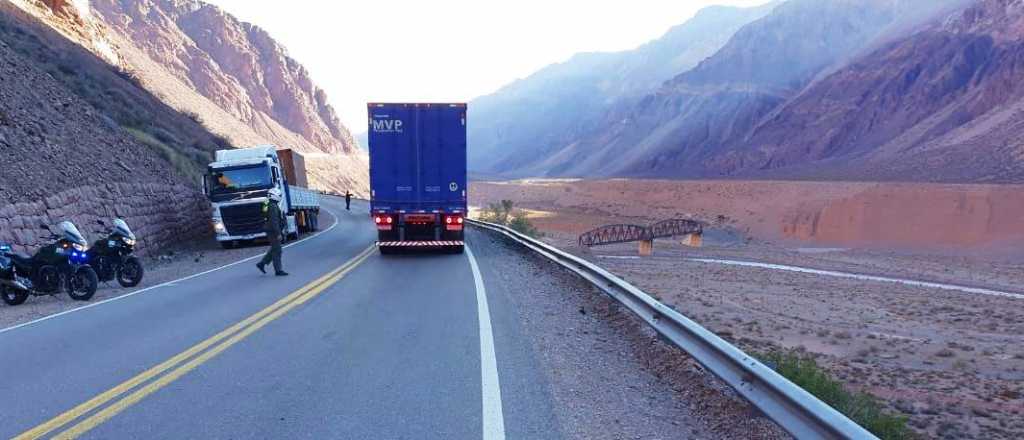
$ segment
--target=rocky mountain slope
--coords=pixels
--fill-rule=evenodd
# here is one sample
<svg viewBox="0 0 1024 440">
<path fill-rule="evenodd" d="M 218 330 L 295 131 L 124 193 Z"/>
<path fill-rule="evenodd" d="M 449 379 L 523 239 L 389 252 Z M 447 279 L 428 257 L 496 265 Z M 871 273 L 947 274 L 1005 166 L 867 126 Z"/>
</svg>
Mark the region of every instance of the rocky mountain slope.
<svg viewBox="0 0 1024 440">
<path fill-rule="evenodd" d="M 745 168 L 730 152 L 729 146 L 739 143 L 762 119 L 797 95 L 820 75 L 838 66 L 889 36 L 890 32 L 942 2 L 919 0 L 841 0 L 825 2 L 813 0 L 789 0 L 772 10 L 770 14 L 740 29 L 723 48 L 691 70 L 682 73 L 636 103 L 622 102 L 605 115 L 600 127 L 573 142 L 541 162 L 534 163 L 522 171 L 531 174 L 678 176 L 705 177 L 731 173 Z"/>
<path fill-rule="evenodd" d="M 519 166 L 569 143 L 575 138 L 600 126 L 602 116 L 613 103 L 624 101 L 630 102 L 654 89 L 664 81 L 695 66 L 702 60 L 719 50 L 739 28 L 767 14 L 778 3 L 771 3 L 757 8 L 711 7 L 703 9 L 687 22 L 673 28 L 660 38 L 633 50 L 613 53 L 586 53 L 577 55 L 565 62 L 549 66 L 526 78 L 515 82 L 490 95 L 475 99 L 471 104 L 469 134 L 471 147 L 470 160 L 474 169 L 495 170 Z"/>
<path fill-rule="evenodd" d="M 1024 2 L 1010 0 L 983 0 L 932 24 L 910 36 L 887 45 L 817 83 L 787 105 L 777 116 L 763 122 L 747 141 L 751 148 L 739 153 L 743 163 L 770 171 L 809 162 L 818 162 L 824 170 L 841 175 L 869 174 L 885 179 L 999 182 L 1024 180 L 1024 143 L 1019 136 L 1024 125 L 1024 85 L 1019 80 L 1024 64 Z"/>
<path fill-rule="evenodd" d="M 96 218 L 124 217 L 140 237 L 140 253 L 151 253 L 172 242 L 208 234 L 208 204 L 188 175 L 194 157 L 205 158 L 217 145 L 218 138 L 204 131 L 198 124 L 170 109 L 112 68 L 107 61 L 97 57 L 9 3 L 0 3 L 0 241 L 14 244 L 20 250 L 32 250 L 46 240 L 39 224 L 53 225 L 64 220 L 73 220 L 90 238 L 97 238 Z M 172 146 L 156 140 L 150 132 L 181 145 Z M 144 122 L 146 127 L 132 128 L 128 124 Z M 146 136 L 151 142 L 142 141 L 135 133 Z"/>
<path fill-rule="evenodd" d="M 217 7 L 194 0 L 92 0 L 92 5 L 98 15 L 117 35 L 130 41 L 175 77 L 266 137 L 274 137 L 281 129 L 300 135 L 309 144 L 300 146 L 309 152 L 311 146 L 325 153 L 350 152 L 355 148 L 352 136 L 339 121 L 334 110 L 327 102 L 326 93 L 314 84 L 305 68 L 295 60 L 289 57 L 286 50 L 263 30 L 251 24 L 241 22 Z"/>
<path fill-rule="evenodd" d="M 111 62 L 173 108 L 189 115 L 236 147 L 269 143 L 298 150 L 311 156 L 311 186 L 338 191 L 349 189 L 361 194 L 367 191 L 367 158 L 358 149 L 349 131 L 340 123 L 323 90 L 316 86 L 303 66 L 288 56 L 287 51 L 260 28 L 240 21 L 216 7 L 196 0 L 11 0 L 63 34 Z"/>
<path fill-rule="evenodd" d="M 1014 0 L 840 0 L 834 1 L 790 0 L 738 31 L 722 49 L 694 68 L 675 77 L 636 102 L 621 101 L 613 105 L 595 129 L 566 140 L 563 145 L 538 156 L 530 145 L 519 159 L 478 171 L 516 175 L 552 176 L 739 177 L 802 179 L 904 180 L 954 182 L 1019 182 L 1024 180 L 1024 148 L 1016 135 L 1021 127 L 1021 87 L 1014 80 L 1020 69 L 1022 3 Z"/>
</svg>

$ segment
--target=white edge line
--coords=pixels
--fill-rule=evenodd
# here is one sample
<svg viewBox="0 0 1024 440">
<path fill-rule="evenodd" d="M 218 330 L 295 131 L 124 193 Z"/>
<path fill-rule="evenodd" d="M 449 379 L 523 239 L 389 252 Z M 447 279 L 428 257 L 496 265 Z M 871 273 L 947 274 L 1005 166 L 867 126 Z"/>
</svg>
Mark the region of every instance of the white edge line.
<svg viewBox="0 0 1024 440">
<path fill-rule="evenodd" d="M 479 267 L 471 249 L 467 245 L 465 249 L 474 278 L 479 317 L 481 365 L 483 440 L 505 440 L 505 431 L 501 395 L 490 315 L 486 292 Z"/>
<path fill-rule="evenodd" d="M 66 315 L 124 299 L 159 288 L 171 286 L 176 283 L 182 282 L 244 263 L 258 258 L 262 258 L 262 255 L 255 255 L 216 268 L 159 284 L 131 292 L 118 296 L 76 308 L 49 315 L 27 322 L 8 327 L 0 330 L 0 334 L 4 333 Z M 330 227 L 316 234 L 286 245 L 282 248 L 288 248 L 302 243 L 308 240 L 320 237 L 334 229 L 339 224 L 339 216 L 330 210 L 324 207 L 334 218 L 334 222 Z"/>
<path fill-rule="evenodd" d="M 767 269 L 852 279 L 900 284 L 917 287 L 934 288 L 944 290 L 956 291 L 1017 299 L 1024 299 L 1024 294 L 1006 292 L 983 288 L 933 282 L 888 277 L 809 268 L 779 264 L 704 258 L 689 258 L 688 260 L 697 262 Z"/>
</svg>

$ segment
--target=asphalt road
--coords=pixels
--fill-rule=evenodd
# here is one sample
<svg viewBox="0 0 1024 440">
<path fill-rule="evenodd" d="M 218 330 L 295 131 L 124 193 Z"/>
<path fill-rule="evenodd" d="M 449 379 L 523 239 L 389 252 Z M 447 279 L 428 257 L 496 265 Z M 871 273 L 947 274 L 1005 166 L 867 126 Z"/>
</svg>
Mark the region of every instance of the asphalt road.
<svg viewBox="0 0 1024 440">
<path fill-rule="evenodd" d="M 280 278 L 258 274 L 252 260 L 107 303 L 0 332 L 0 437 L 51 438 L 208 438 L 541 439 L 561 437 L 539 367 L 507 302 L 497 295 L 486 293 L 497 267 L 487 266 L 474 270 L 471 239 L 467 255 L 418 255 L 383 257 L 371 248 L 376 234 L 362 204 L 347 212 L 333 199 L 326 205 L 339 216 L 334 228 L 285 250 L 285 267 L 293 276 Z"/>
</svg>

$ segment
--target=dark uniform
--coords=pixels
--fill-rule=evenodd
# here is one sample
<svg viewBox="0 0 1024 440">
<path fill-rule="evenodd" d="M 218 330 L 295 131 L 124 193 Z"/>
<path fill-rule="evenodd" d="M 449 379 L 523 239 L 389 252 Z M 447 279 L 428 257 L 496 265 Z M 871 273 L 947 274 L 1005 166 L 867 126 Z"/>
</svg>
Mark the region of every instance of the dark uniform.
<svg viewBox="0 0 1024 440">
<path fill-rule="evenodd" d="M 352 193 L 348 191 L 346 191 L 345 198 L 346 206 L 346 210 L 350 210 L 350 205 L 352 197 Z"/>
<path fill-rule="evenodd" d="M 288 275 L 282 268 L 281 255 L 282 257 L 281 232 L 281 213 L 278 202 L 274 201 L 269 201 L 264 204 L 264 213 L 266 217 L 265 230 L 270 245 L 269 249 L 257 266 L 261 272 L 265 272 L 264 267 L 268 264 L 272 263 L 275 270 L 275 275 L 281 276 Z"/>
</svg>

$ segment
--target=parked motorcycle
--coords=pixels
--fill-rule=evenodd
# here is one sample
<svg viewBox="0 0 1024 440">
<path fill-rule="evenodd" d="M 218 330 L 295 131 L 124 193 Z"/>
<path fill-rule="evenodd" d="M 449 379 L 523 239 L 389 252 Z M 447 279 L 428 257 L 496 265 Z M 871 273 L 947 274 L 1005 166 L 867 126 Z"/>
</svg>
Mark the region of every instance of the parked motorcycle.
<svg viewBox="0 0 1024 440">
<path fill-rule="evenodd" d="M 0 298 L 9 305 L 21 305 L 31 295 L 38 296 L 59 294 L 64 289 L 73 300 L 87 301 L 94 296 L 98 283 L 97 274 L 89 264 L 87 255 L 88 243 L 72 222 L 65 221 L 59 224 L 59 233 L 54 233 L 46 224 L 40 227 L 51 233 L 52 243 L 42 247 L 32 257 L 13 252 L 10 245 L 0 243 Z"/>
<path fill-rule="evenodd" d="M 136 237 L 125 222 L 121 219 L 115 219 L 109 229 L 107 237 L 96 241 L 87 252 L 89 264 L 95 269 L 100 281 L 107 282 L 116 279 L 121 286 L 128 288 L 137 286 L 142 280 L 144 273 L 144 268 L 139 258 L 132 255 L 136 241 Z M 101 226 L 108 227 L 104 220 L 97 220 Z"/>
</svg>

